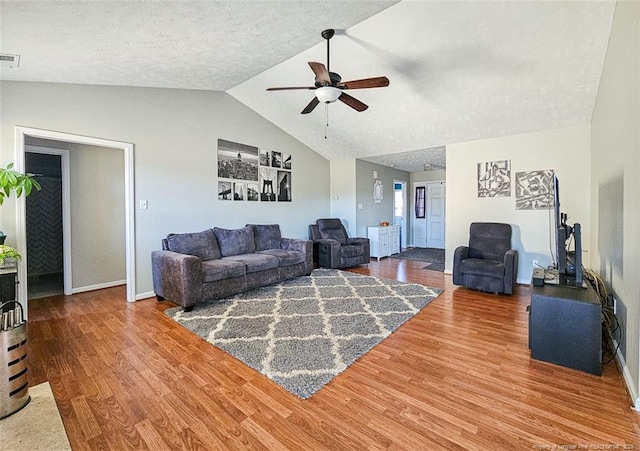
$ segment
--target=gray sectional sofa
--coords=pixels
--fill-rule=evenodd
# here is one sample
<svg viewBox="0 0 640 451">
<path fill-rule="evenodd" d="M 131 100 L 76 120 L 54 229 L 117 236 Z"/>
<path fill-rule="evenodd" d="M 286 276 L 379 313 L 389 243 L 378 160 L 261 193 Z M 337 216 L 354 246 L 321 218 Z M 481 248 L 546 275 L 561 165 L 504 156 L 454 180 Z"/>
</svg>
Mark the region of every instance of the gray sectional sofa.
<svg viewBox="0 0 640 451">
<path fill-rule="evenodd" d="M 163 241 L 162 250 L 152 252 L 153 287 L 158 300 L 166 299 L 182 306 L 188 312 L 197 304 L 207 300 L 224 298 L 244 291 L 300 276 L 312 274 L 313 266 L 313 246 L 310 240 L 282 238 L 278 224 L 267 225 L 249 224 L 240 229 L 225 229 L 217 227 L 196 233 L 170 234 Z"/>
</svg>

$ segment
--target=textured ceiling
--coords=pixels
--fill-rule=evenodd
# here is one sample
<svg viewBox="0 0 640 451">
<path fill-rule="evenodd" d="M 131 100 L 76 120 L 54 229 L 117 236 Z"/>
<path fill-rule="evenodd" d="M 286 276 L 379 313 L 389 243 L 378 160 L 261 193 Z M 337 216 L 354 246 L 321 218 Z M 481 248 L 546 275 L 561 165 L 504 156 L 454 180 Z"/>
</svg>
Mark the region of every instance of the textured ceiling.
<svg viewBox="0 0 640 451">
<path fill-rule="evenodd" d="M 443 145 L 584 123 L 590 121 L 604 59 L 615 5 L 613 1 L 584 2 L 384 1 L 127 1 L 1 1 L 1 31 L 0 52 L 21 55 L 19 68 L 0 68 L 1 79 L 213 90 L 225 91 L 319 153 L 331 159 L 361 158 L 418 172 L 427 163 L 444 166 Z M 265 92 L 269 86 L 307 86 L 314 83 L 308 61 L 326 62 L 326 44 L 319 34 L 325 28 L 336 28 L 336 35 L 331 41 L 331 69 L 347 80 L 386 75 L 391 82 L 388 88 L 354 90 L 349 93 L 370 106 L 361 114 L 340 103 L 319 106 L 309 115 L 299 114 L 312 97 L 312 90 Z"/>
</svg>

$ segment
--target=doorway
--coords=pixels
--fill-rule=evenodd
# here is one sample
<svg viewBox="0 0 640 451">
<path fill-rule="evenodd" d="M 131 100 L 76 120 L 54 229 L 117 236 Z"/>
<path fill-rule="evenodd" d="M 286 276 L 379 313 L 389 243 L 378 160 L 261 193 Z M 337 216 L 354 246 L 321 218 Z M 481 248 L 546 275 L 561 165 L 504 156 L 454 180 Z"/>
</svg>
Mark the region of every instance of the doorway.
<svg viewBox="0 0 640 451">
<path fill-rule="evenodd" d="M 400 250 L 407 247 L 407 210 L 406 201 L 407 197 L 406 188 L 407 181 L 402 181 L 394 180 L 393 215 L 393 225 L 400 225 Z"/>
<path fill-rule="evenodd" d="M 135 270 L 135 244 L 134 187 L 133 144 L 103 139 L 17 126 L 15 130 L 15 169 L 21 172 L 25 172 L 26 137 L 30 137 L 58 141 L 117 149 L 123 151 L 124 199 L 125 208 L 124 217 L 125 238 L 126 296 L 128 302 L 136 301 Z M 26 202 L 24 196 L 16 199 L 16 239 L 18 247 L 22 249 L 27 249 L 26 226 Z M 18 279 L 21 283 L 17 286 L 19 299 L 25 299 L 25 311 L 29 312 L 27 307 L 28 299 L 28 283 L 26 262 L 23 260 L 18 267 Z"/>
<path fill-rule="evenodd" d="M 25 171 L 36 174 L 41 187 L 41 191 L 34 191 L 26 200 L 26 216 L 27 268 L 27 299 L 63 294 L 71 294 L 71 278 L 69 226 L 69 152 L 64 149 L 55 149 L 27 146 L 25 154 Z"/>
</svg>

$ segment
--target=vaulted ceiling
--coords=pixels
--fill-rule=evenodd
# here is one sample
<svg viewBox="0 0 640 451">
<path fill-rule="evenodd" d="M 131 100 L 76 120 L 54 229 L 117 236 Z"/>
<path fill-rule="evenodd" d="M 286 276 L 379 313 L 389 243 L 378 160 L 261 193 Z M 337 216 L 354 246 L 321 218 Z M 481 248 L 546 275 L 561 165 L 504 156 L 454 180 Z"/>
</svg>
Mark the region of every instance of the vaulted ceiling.
<svg viewBox="0 0 640 451">
<path fill-rule="evenodd" d="M 411 171 L 423 170 L 425 164 L 443 165 L 446 144 L 561 127 L 589 122 L 598 89 L 615 6 L 615 1 L 383 1 L 292 1 L 1 1 L 0 6 L 0 53 L 20 55 L 19 67 L 0 67 L 0 78 L 6 80 L 137 86 L 225 91 L 328 159 L 361 158 Z M 307 61 L 326 62 L 326 43 L 319 33 L 328 27 L 337 30 L 331 41 L 331 70 L 348 80 L 384 75 L 390 79 L 390 87 L 348 91 L 370 107 L 360 113 L 339 102 L 318 106 L 310 115 L 299 114 L 314 94 L 307 90 L 266 92 L 268 86 L 313 86 L 314 76 Z"/>
</svg>

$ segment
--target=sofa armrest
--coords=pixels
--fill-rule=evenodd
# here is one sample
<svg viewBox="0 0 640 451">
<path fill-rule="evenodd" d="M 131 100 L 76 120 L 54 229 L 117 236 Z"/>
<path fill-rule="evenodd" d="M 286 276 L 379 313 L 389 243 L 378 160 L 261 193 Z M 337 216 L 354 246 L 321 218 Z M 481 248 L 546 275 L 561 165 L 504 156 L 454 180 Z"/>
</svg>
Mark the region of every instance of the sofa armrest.
<svg viewBox="0 0 640 451">
<path fill-rule="evenodd" d="M 203 281 L 201 260 L 195 256 L 163 250 L 161 251 L 152 251 L 152 262 L 153 284 L 154 292 L 158 295 L 180 305 L 184 308 L 191 307 L 199 303 L 203 300 L 202 286 Z"/>
<path fill-rule="evenodd" d="M 467 246 L 460 246 L 455 249 L 454 253 L 453 264 L 453 285 L 462 285 L 462 276 L 459 271 L 459 266 L 460 262 L 468 257 L 469 247 Z"/>
<path fill-rule="evenodd" d="M 282 238 L 280 245 L 281 249 L 299 252 L 304 253 L 305 257 L 305 274 L 310 275 L 313 269 L 313 242 L 309 240 L 297 239 L 286 238 Z"/>
<path fill-rule="evenodd" d="M 518 255 L 517 251 L 512 249 L 506 252 L 504 258 L 505 275 L 504 282 L 504 289 L 506 294 L 513 294 L 513 289 L 516 283 L 518 271 Z"/>
</svg>

